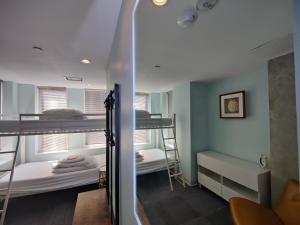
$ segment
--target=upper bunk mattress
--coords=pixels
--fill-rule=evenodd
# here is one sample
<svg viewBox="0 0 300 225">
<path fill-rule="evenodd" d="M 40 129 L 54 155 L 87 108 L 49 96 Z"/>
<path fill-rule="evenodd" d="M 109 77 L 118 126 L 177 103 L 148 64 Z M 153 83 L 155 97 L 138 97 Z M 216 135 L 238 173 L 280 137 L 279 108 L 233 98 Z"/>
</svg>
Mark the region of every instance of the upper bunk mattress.
<svg viewBox="0 0 300 225">
<path fill-rule="evenodd" d="M 138 175 L 140 175 L 158 171 L 165 170 L 166 168 L 166 160 L 164 151 L 160 149 L 148 149 L 146 150 L 139 150 L 138 152 L 143 156 L 144 160 L 136 163 L 136 170 Z"/>
<path fill-rule="evenodd" d="M 106 159 L 105 154 L 93 156 L 96 160 L 97 164 L 97 168 L 89 169 L 85 170 L 61 174 L 56 174 L 52 173 L 52 168 L 58 162 L 54 161 L 40 162 L 26 163 L 18 165 L 15 169 L 12 186 L 11 193 L 12 196 L 19 196 L 28 195 L 45 192 L 58 190 L 80 186 L 85 185 L 96 183 L 99 181 L 99 172 L 100 168 L 106 165 Z M 8 174 L 0 178 L 0 195 L 5 194 L 8 183 L 9 178 L 9 174 Z"/>
</svg>

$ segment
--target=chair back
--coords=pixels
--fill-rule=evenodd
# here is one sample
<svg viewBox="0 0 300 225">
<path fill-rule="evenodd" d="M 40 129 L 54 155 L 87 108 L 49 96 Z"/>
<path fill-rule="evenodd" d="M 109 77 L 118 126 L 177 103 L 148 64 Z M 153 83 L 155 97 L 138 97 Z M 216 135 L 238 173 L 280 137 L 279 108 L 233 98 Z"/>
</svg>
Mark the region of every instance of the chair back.
<svg viewBox="0 0 300 225">
<path fill-rule="evenodd" d="M 285 188 L 284 192 L 280 200 L 278 205 L 274 208 L 274 210 L 280 218 L 285 225 L 300 225 L 300 195 L 299 182 L 295 180 L 289 180 Z"/>
</svg>

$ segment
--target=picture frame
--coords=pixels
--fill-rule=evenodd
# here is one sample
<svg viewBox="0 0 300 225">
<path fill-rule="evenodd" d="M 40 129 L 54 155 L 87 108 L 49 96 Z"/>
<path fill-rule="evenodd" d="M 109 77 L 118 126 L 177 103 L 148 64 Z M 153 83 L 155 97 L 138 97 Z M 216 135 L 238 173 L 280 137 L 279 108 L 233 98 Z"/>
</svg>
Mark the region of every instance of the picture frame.
<svg viewBox="0 0 300 225">
<path fill-rule="evenodd" d="M 222 94 L 219 97 L 220 117 L 220 118 L 229 119 L 241 119 L 246 118 L 245 95 L 245 91 L 243 90 L 244 91 L 239 91 L 230 93 Z"/>
</svg>

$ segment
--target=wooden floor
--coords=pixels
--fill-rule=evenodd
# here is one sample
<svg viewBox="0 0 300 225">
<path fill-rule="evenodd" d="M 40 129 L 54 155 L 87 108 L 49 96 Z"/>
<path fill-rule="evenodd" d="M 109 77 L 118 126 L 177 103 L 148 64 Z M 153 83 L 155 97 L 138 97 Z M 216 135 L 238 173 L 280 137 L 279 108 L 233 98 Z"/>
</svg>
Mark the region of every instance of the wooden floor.
<svg viewBox="0 0 300 225">
<path fill-rule="evenodd" d="M 140 221 L 141 221 L 142 225 L 151 225 L 146 214 L 145 213 L 144 209 L 138 198 L 137 199 L 137 210 Z"/>
<path fill-rule="evenodd" d="M 97 189 L 99 190 L 95 190 L 87 192 L 79 193 L 78 196 L 73 221 L 73 225 L 111 225 L 109 217 L 109 211 L 107 202 L 106 191 L 105 189 Z"/>
<path fill-rule="evenodd" d="M 107 201 L 106 193 L 105 189 L 99 189 L 95 190 L 81 193 L 78 194 L 77 202 L 74 214 L 73 223 L 72 225 L 111 225 L 110 221 L 109 212 Z M 143 207 L 137 199 L 137 209 L 140 220 L 143 225 L 150 225 L 149 221 L 144 211 Z"/>
</svg>

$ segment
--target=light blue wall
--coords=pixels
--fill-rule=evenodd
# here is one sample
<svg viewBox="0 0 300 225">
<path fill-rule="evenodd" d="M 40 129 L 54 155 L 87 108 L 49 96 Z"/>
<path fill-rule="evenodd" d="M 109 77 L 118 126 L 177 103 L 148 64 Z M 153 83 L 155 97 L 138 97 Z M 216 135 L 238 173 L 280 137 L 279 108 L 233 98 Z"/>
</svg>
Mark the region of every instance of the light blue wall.
<svg viewBox="0 0 300 225">
<path fill-rule="evenodd" d="M 268 76 L 267 65 L 256 71 L 238 76 L 206 83 L 202 82 L 195 82 L 187 83 L 176 86 L 173 90 L 173 109 L 177 116 L 177 141 L 183 167 L 184 176 L 192 183 L 197 182 L 197 172 L 196 153 L 205 150 L 212 150 L 251 161 L 257 162 L 261 154 L 270 155 L 269 107 L 268 88 Z M 246 107 L 247 119 L 223 119 L 219 118 L 219 95 L 240 90 L 246 90 Z"/>
<path fill-rule="evenodd" d="M 300 118 L 300 1 L 298 0 L 294 0 L 294 46 L 295 66 L 295 71 L 296 89 L 297 117 Z M 298 128 L 298 142 L 299 144 L 300 142 L 300 119 L 297 120 Z M 299 165 L 300 165 L 300 146 L 298 143 L 298 157 Z M 299 167 L 299 175 L 300 173 L 300 166 Z"/>
<path fill-rule="evenodd" d="M 182 164 L 183 173 L 185 177 L 190 182 L 192 178 L 191 167 L 191 122 L 190 103 L 191 105 L 190 98 L 190 94 L 191 92 L 190 87 L 190 83 L 185 83 L 177 86 L 173 89 L 173 111 L 176 115 L 177 131 L 177 135 L 176 135 L 179 152 L 180 157 Z"/>
<path fill-rule="evenodd" d="M 36 93 L 37 91 L 35 86 L 30 84 L 18 84 L 18 105 L 19 109 L 18 113 L 36 113 L 37 101 L 36 97 Z M 20 150 L 20 154 L 23 150 L 22 154 L 26 155 L 25 156 L 22 161 L 25 161 L 31 158 L 31 154 L 34 154 L 36 150 L 36 146 L 37 138 L 36 136 L 28 136 L 24 139 L 25 141 L 25 149 Z"/>
<path fill-rule="evenodd" d="M 268 75 L 267 64 L 262 68 L 254 72 L 235 77 L 213 82 L 209 85 L 208 96 L 208 117 L 209 149 L 251 161 L 257 162 L 262 153 L 270 156 L 269 114 L 268 81 Z M 226 93 L 233 92 L 245 89 L 246 95 L 246 119 L 219 119 L 219 95 Z"/>
<path fill-rule="evenodd" d="M 36 106 L 36 102 L 35 98 L 36 94 L 36 89 L 34 85 L 28 84 L 18 84 L 18 112 L 21 113 L 35 113 Z"/>
<path fill-rule="evenodd" d="M 197 180 L 197 165 L 196 154 L 201 151 L 209 149 L 208 136 L 208 107 L 207 109 L 208 101 L 208 89 L 207 85 L 200 82 L 192 82 L 190 87 L 191 105 L 190 103 L 191 109 L 190 115 L 191 117 L 191 183 L 195 183 Z"/>
<path fill-rule="evenodd" d="M 4 118 L 7 119 L 14 119 L 19 117 L 17 117 L 18 111 L 18 89 L 16 84 L 12 82 L 8 82 L 4 81 L 3 84 L 3 110 Z M 17 142 L 17 138 L 15 137 L 2 137 L 1 140 L 1 149 L 4 151 L 10 151 L 15 150 L 15 147 Z M 2 162 L 8 162 L 12 159 L 12 155 L 1 155 L 0 158 L 0 166 Z M 20 159 L 18 156 L 17 163 L 19 163 Z"/>
</svg>

